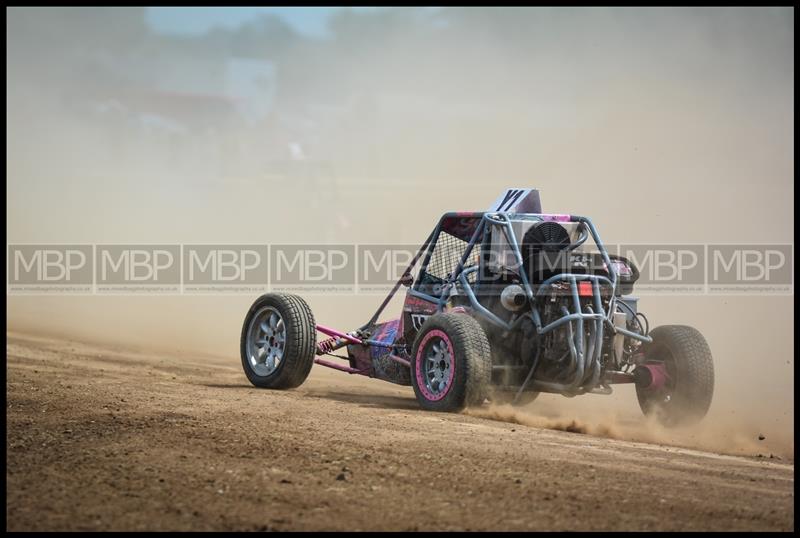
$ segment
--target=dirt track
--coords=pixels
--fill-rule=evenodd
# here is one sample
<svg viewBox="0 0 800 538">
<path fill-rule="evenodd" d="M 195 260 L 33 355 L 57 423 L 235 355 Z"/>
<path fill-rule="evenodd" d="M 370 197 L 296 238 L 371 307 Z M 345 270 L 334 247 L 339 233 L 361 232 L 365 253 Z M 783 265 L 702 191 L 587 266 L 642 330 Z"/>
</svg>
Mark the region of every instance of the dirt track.
<svg viewBox="0 0 800 538">
<path fill-rule="evenodd" d="M 420 412 L 410 389 L 317 368 L 298 391 L 266 392 L 250 387 L 234 354 L 225 358 L 143 353 L 9 333 L 7 348 L 7 530 L 332 530 L 353 529 L 656 530 L 790 530 L 794 527 L 793 463 L 729 456 L 529 427 L 470 416 Z"/>
</svg>

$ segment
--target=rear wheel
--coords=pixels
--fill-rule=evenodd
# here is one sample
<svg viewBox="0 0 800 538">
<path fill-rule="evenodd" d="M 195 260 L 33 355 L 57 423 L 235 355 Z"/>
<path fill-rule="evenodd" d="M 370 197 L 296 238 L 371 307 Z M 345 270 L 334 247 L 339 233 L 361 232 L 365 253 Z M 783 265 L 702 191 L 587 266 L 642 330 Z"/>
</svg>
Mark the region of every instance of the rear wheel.
<svg viewBox="0 0 800 538">
<path fill-rule="evenodd" d="M 669 325 L 655 328 L 650 334 L 654 341 L 643 347 L 646 362 L 635 369 L 637 378 L 636 389 L 638 401 L 643 412 L 647 415 L 654 415 L 663 424 L 669 426 L 687 425 L 698 422 L 706 415 L 712 400 L 714 385 L 714 369 L 710 348 L 701 333 L 692 327 L 679 325 Z"/>
<path fill-rule="evenodd" d="M 459 411 L 470 405 L 480 405 L 488 395 L 491 379 L 491 354 L 488 340 L 482 328 L 477 321 L 465 314 L 451 313 L 440 313 L 429 317 L 420 330 L 413 346 L 411 363 L 412 383 L 417 399 L 423 408 L 435 411 Z"/>
<path fill-rule="evenodd" d="M 314 361 L 316 345 L 316 325 L 311 310 L 303 299 L 295 295 L 279 293 L 270 293 L 260 297 L 253 303 L 244 320 L 240 343 L 240 349 L 242 365 L 247 378 L 253 385 L 262 388 L 281 389 L 296 388 L 307 378 Z"/>
</svg>

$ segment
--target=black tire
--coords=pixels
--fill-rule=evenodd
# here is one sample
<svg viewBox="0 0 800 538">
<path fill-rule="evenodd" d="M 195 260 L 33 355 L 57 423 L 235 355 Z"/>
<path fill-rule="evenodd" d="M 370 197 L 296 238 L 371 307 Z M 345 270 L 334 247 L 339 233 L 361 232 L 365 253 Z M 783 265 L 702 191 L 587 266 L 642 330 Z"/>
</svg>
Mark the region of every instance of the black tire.
<svg viewBox="0 0 800 538">
<path fill-rule="evenodd" d="M 316 331 L 314 317 L 307 303 L 299 296 L 281 293 L 270 293 L 261 296 L 253 303 L 244 320 L 241 336 L 240 347 L 242 366 L 249 381 L 258 388 L 280 389 L 295 388 L 304 382 L 313 366 L 316 348 Z M 248 340 L 253 338 L 250 330 L 256 330 L 253 326 L 259 313 L 277 311 L 285 328 L 282 357 L 272 371 L 265 375 L 257 371 L 259 358 L 253 354 L 255 344 L 249 344 Z"/>
<path fill-rule="evenodd" d="M 490 401 L 495 404 L 509 404 L 518 407 L 527 405 L 535 401 L 541 393 L 537 391 L 526 391 L 521 394 L 519 398 L 515 402 L 516 395 L 516 391 L 505 391 L 493 390 L 489 397 Z"/>
<path fill-rule="evenodd" d="M 662 424 L 670 427 L 697 423 L 706 415 L 711 403 L 714 387 L 714 369 L 711 351 L 703 335 L 693 327 L 678 325 L 668 325 L 655 328 L 650 334 L 654 341 L 642 347 L 646 363 L 663 363 L 669 377 L 663 389 L 655 391 L 636 386 L 637 397 L 642 411 L 647 415 L 654 415 Z"/>
<path fill-rule="evenodd" d="M 468 406 L 482 404 L 488 395 L 491 382 L 491 350 L 485 332 L 477 321 L 465 314 L 453 313 L 439 313 L 428 318 L 419 331 L 412 350 L 411 367 L 412 384 L 418 401 L 423 408 L 431 411 L 456 412 Z M 444 387 L 436 394 L 426 382 L 425 361 L 433 346 L 440 345 L 444 343 L 452 356 L 450 360 L 452 375 Z"/>
</svg>

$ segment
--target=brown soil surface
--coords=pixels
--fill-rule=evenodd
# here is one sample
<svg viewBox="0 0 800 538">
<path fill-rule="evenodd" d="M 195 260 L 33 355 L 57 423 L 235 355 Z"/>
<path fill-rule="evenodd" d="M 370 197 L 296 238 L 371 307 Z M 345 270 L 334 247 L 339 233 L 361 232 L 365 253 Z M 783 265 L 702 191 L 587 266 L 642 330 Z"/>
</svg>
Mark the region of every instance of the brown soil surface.
<svg viewBox="0 0 800 538">
<path fill-rule="evenodd" d="M 573 433 L 484 418 L 491 413 L 437 414 L 419 410 L 410 389 L 315 367 L 308 381 L 297 390 L 278 392 L 255 389 L 246 381 L 236 354 L 224 358 L 177 353 L 154 353 L 9 333 L 7 348 L 7 530 L 456 530 L 790 530 L 794 527 L 793 462 L 743 457 Z"/>
</svg>

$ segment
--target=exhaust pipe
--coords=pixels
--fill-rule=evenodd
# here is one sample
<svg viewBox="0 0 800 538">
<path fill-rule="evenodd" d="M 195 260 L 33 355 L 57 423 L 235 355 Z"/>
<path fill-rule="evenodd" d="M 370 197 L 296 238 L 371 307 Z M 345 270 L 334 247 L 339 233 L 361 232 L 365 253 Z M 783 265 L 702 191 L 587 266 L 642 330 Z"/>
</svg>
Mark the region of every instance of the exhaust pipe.
<svg viewBox="0 0 800 538">
<path fill-rule="evenodd" d="M 657 391 L 662 389 L 665 385 L 669 377 L 666 371 L 664 363 L 650 363 L 637 366 L 633 372 L 635 385 L 643 390 Z"/>
</svg>

